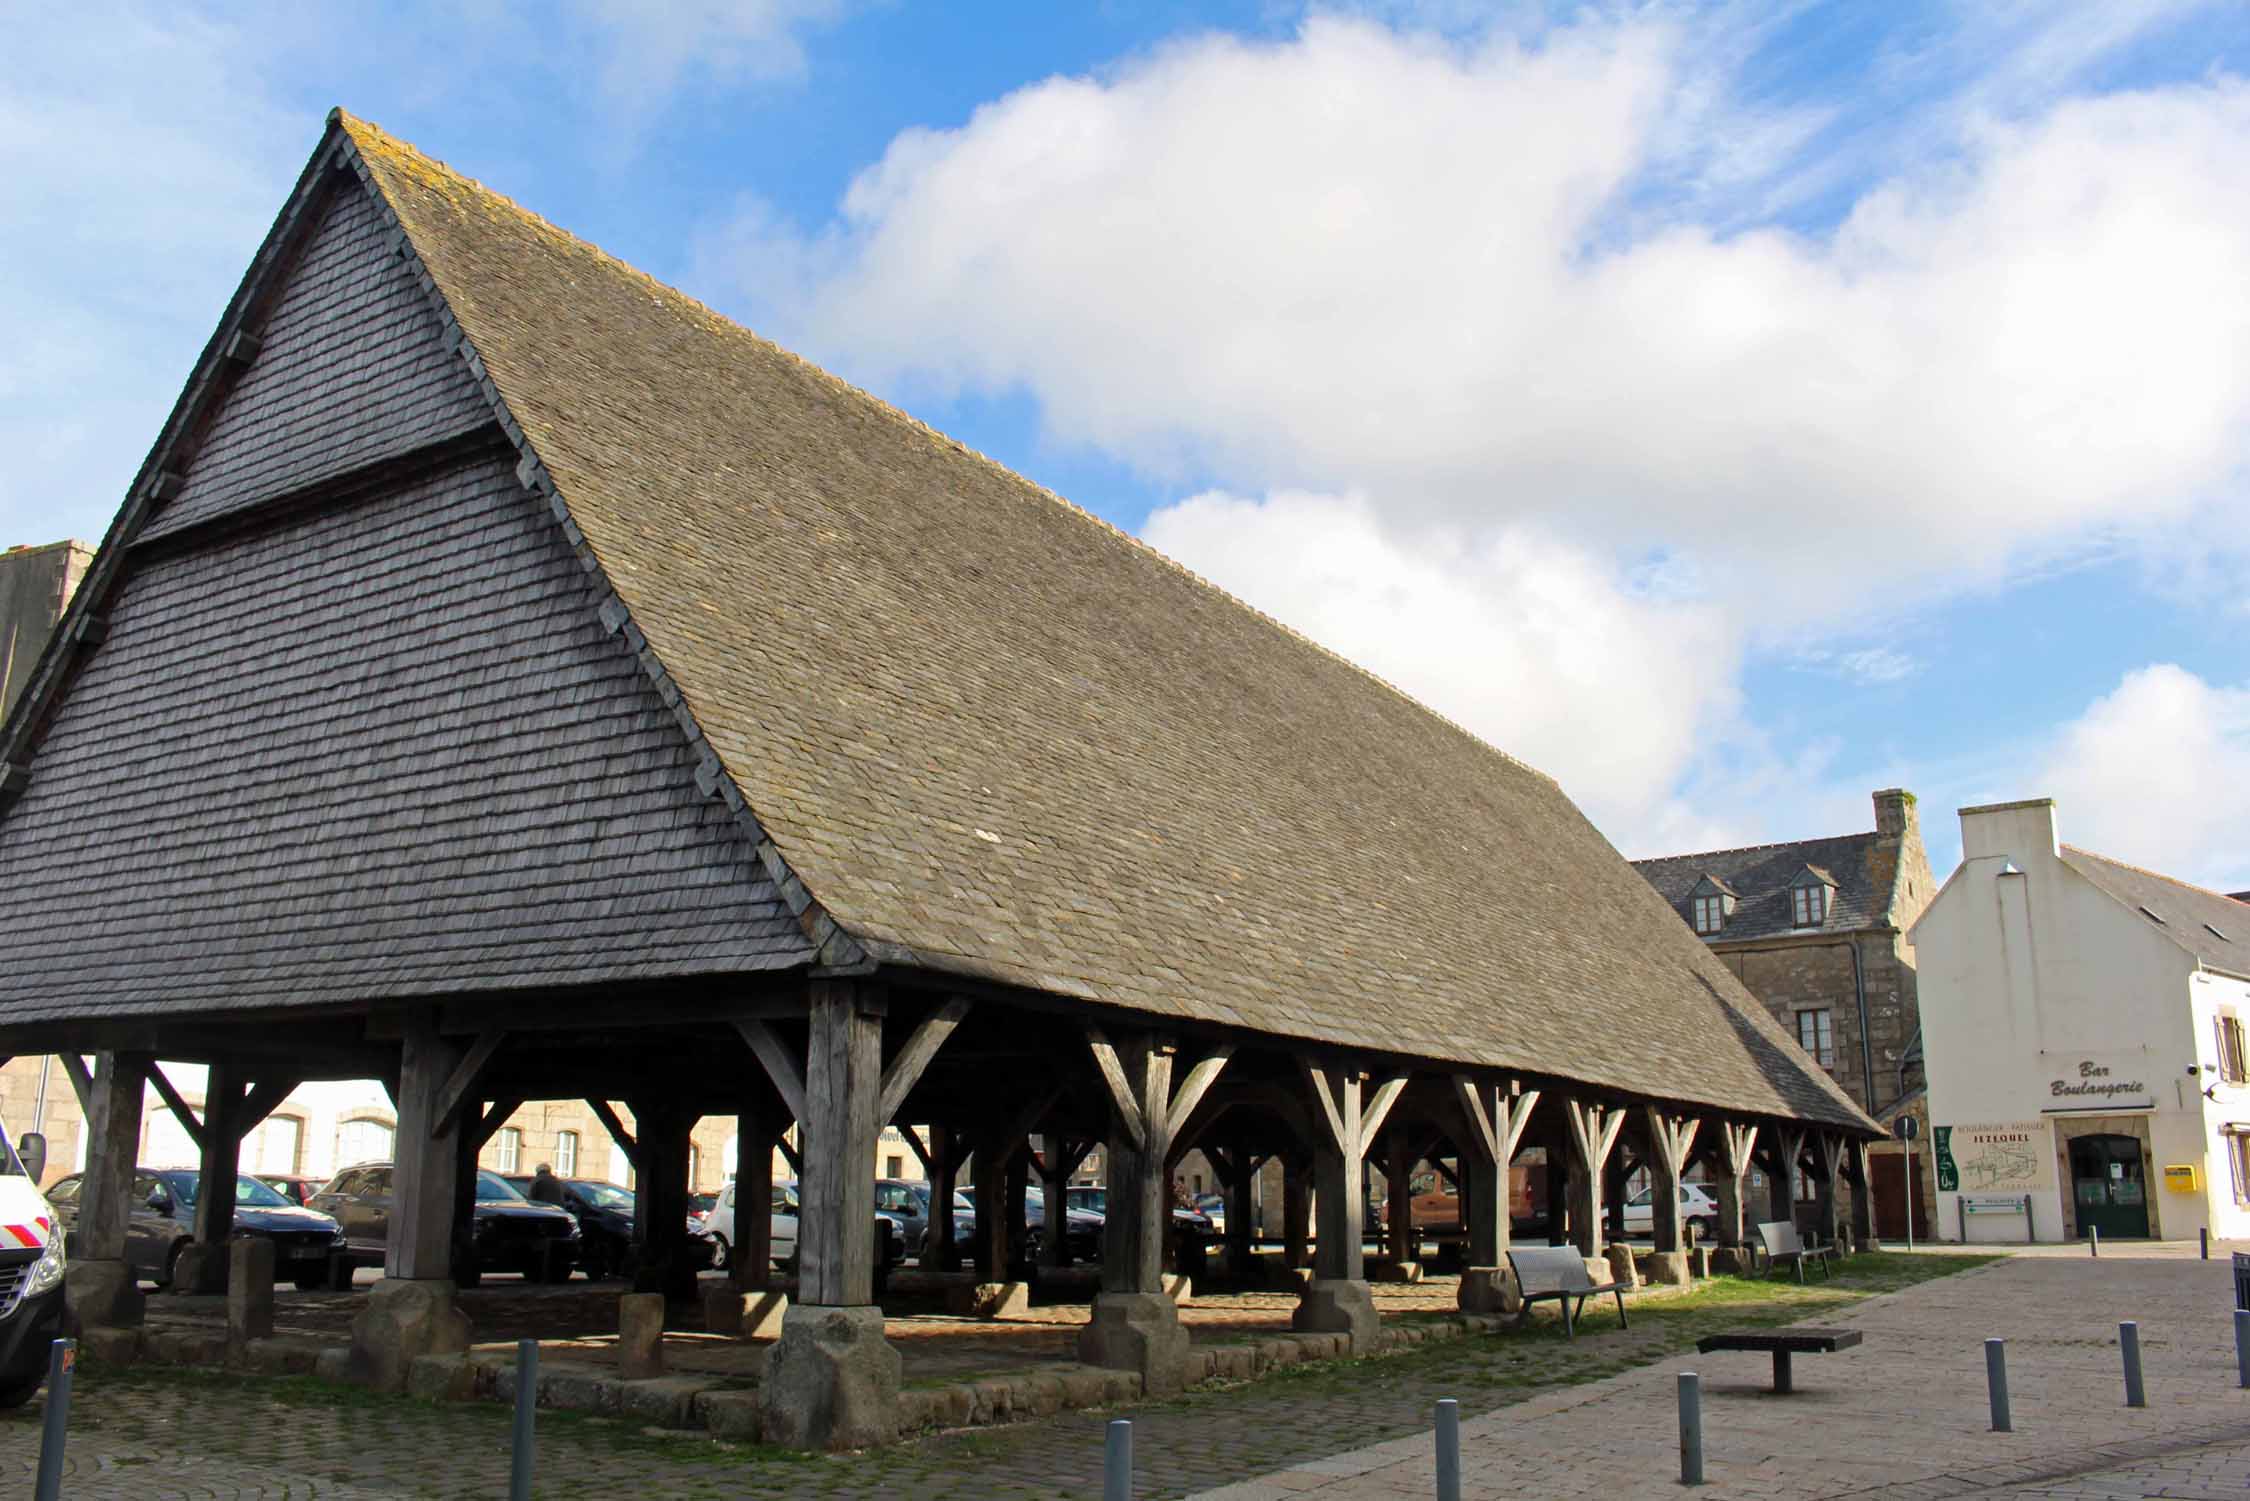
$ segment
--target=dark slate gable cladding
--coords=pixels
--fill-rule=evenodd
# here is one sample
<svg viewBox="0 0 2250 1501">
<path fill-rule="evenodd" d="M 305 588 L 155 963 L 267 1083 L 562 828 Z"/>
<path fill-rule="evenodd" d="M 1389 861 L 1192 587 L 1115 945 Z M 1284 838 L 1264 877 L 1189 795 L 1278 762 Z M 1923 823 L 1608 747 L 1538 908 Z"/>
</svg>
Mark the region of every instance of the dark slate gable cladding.
<svg viewBox="0 0 2250 1501">
<path fill-rule="evenodd" d="M 185 488 L 140 534 L 150 539 L 491 423 L 491 414 L 462 363 L 443 348 L 436 316 L 409 272 L 385 243 L 386 230 L 363 191 L 334 193 L 260 331 L 261 348 L 226 398 L 187 469 Z"/>
<path fill-rule="evenodd" d="M 582 569 L 502 454 L 361 505 L 302 513 L 284 526 L 141 564 L 112 603 L 108 639 L 82 670 L 41 747 L 33 784 L 0 824 L 0 889 L 11 893 L 10 921 L 0 930 L 0 1012 L 10 1021 L 184 1008 L 297 1004 L 771 968 L 804 963 L 807 946 L 722 805 L 699 794 L 681 733 L 624 642 L 601 628 Z"/>
<path fill-rule="evenodd" d="M 528 475 L 552 494 L 791 874 L 823 912 L 879 960 L 1280 1037 L 1551 1076 L 1630 1093 L 1875 1128 L 1650 892 L 1553 783 L 1073 507 L 537 219 L 360 121 L 337 117 L 364 174 L 391 209 L 525 443 Z"/>
<path fill-rule="evenodd" d="M 2250 913 L 2240 900 L 2065 844 L 2059 851 L 2062 862 L 2124 906 L 2155 914 L 2163 922 L 2165 935 L 2192 953 L 2205 966 L 2250 979 Z"/>
<path fill-rule="evenodd" d="M 1872 832 L 1720 851 L 1637 860 L 1633 865 L 1685 922 L 1692 924 L 1691 896 L 1705 875 L 1724 883 L 1738 897 L 1735 909 L 1719 933 L 1707 936 L 1715 940 L 1764 939 L 1799 934 L 1839 933 L 1887 924 L 1891 870 L 1877 868 L 1877 833 Z M 1817 927 L 1799 928 L 1793 924 L 1790 886 L 1809 867 L 1835 881 L 1827 920 Z"/>
</svg>

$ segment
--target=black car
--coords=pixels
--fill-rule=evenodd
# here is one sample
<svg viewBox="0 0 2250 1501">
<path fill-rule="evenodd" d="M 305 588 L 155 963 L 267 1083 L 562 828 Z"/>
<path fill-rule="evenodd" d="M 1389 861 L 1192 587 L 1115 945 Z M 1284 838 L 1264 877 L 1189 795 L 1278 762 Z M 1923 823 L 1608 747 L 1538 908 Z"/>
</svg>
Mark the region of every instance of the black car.
<svg viewBox="0 0 2250 1501">
<path fill-rule="evenodd" d="M 244 1173 L 235 1179 L 235 1234 L 271 1239 L 276 1247 L 276 1277 L 308 1290 L 327 1285 L 331 1256 L 345 1244 L 338 1222 L 327 1213 L 294 1205 L 266 1183 Z M 193 1169 L 139 1169 L 135 1171 L 131 1192 L 132 1205 L 127 1232 L 126 1259 L 131 1270 L 164 1286 L 173 1286 L 179 1254 L 194 1238 L 195 1207 L 200 1190 L 200 1173 Z M 83 1176 L 75 1173 L 54 1184 L 47 1196 L 66 1232 L 76 1226 Z"/>
<path fill-rule="evenodd" d="M 1104 1217 L 1066 1200 L 1066 1247 L 1073 1263 L 1097 1263 L 1101 1258 Z M 1038 1261 L 1045 1232 L 1045 1196 L 1042 1190 L 1034 1189 L 1026 1192 L 1023 1252 L 1028 1260 Z M 974 1190 L 956 1190 L 954 1214 L 956 1247 L 971 1246 L 976 1223 Z"/>
<path fill-rule="evenodd" d="M 476 1176 L 472 1243 L 457 1257 L 456 1280 L 470 1280 L 486 1271 L 517 1271 L 530 1280 L 565 1281 L 579 1258 L 581 1232 L 574 1217 L 560 1206 L 529 1202 L 496 1173 L 480 1170 Z M 353 1265 L 381 1265 L 387 1250 L 394 1167 L 389 1163 L 368 1163 L 342 1171 L 313 1200 L 314 1207 L 333 1215 L 341 1226 Z"/>
<path fill-rule="evenodd" d="M 577 1219 L 582 1236 L 577 1265 L 590 1280 L 624 1275 L 631 1264 L 636 1200 L 633 1192 L 599 1180 L 569 1179 L 560 1181 L 562 1192 L 561 1206 Z M 692 1263 L 701 1266 L 712 1259 L 710 1237 L 702 1233 L 696 1217 L 691 1215 L 687 1246 Z M 531 1176 L 511 1176 L 504 1181 L 529 1198 Z"/>
</svg>

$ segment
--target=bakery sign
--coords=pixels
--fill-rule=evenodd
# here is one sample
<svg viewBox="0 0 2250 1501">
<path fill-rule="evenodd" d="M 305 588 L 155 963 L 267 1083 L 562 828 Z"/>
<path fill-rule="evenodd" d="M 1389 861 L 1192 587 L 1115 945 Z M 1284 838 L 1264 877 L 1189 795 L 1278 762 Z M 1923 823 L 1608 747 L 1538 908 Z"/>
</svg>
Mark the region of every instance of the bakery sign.
<svg viewBox="0 0 2250 1501">
<path fill-rule="evenodd" d="M 2154 1093 L 2139 1064 L 2120 1065 L 2093 1059 L 2067 1059 L 2056 1068 L 2048 1083 L 2048 1096 L 2043 1108 L 2047 1112 L 2154 1108 Z"/>
</svg>

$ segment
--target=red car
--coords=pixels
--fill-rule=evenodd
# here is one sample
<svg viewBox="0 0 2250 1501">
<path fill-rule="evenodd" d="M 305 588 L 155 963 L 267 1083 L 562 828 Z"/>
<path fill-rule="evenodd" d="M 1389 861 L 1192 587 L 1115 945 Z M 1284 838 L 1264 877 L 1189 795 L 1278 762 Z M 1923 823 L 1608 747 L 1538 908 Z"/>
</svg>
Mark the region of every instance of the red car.
<svg viewBox="0 0 2250 1501">
<path fill-rule="evenodd" d="M 256 1178 L 274 1189 L 293 1204 L 304 1205 L 311 1196 L 320 1192 L 327 1180 L 292 1174 L 254 1174 Z"/>
</svg>

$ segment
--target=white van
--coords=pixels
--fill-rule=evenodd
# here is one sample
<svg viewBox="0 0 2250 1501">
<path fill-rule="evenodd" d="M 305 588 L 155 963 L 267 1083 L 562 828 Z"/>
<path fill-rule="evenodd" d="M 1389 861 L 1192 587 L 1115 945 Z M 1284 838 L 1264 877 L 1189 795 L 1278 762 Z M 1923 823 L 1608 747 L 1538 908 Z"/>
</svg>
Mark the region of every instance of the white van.
<svg viewBox="0 0 2250 1501">
<path fill-rule="evenodd" d="M 25 1133 L 21 1154 L 0 1128 L 0 1408 L 15 1408 L 30 1400 L 46 1379 L 52 1342 L 63 1335 L 64 1312 L 65 1237 L 53 1209 L 37 1186 L 45 1164 L 46 1144 L 40 1133 Z"/>
</svg>

